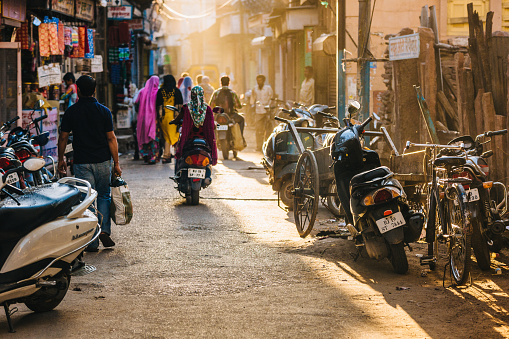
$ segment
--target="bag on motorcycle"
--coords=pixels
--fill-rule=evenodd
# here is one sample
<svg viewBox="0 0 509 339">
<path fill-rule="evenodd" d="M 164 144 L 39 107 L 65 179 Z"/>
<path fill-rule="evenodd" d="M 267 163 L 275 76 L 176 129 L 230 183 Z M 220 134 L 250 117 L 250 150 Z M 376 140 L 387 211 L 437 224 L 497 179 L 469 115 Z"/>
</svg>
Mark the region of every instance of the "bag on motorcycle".
<svg viewBox="0 0 509 339">
<path fill-rule="evenodd" d="M 231 131 L 233 143 L 233 149 L 237 151 L 242 151 L 247 145 L 243 137 L 241 132 L 240 125 L 236 123 L 231 127 Z"/>
<path fill-rule="evenodd" d="M 112 180 L 111 187 L 111 196 L 112 198 L 110 212 L 111 218 L 115 224 L 120 225 L 124 225 L 129 224 L 133 216 L 133 209 L 130 192 L 126 182 L 120 177 L 116 177 Z"/>
</svg>

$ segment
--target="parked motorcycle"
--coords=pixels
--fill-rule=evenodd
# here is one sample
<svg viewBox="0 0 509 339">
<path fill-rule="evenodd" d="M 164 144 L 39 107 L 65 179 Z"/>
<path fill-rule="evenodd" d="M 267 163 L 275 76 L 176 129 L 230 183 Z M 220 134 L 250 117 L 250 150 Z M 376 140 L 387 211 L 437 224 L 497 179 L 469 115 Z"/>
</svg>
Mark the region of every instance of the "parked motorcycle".
<svg viewBox="0 0 509 339">
<path fill-rule="evenodd" d="M 9 147 L 0 147 L 0 169 L 4 172 L 21 166 L 21 163 L 18 158 L 13 148 Z M 8 176 L 7 181 L 8 184 L 16 186 L 18 188 L 26 188 L 25 183 L 23 176 L 18 174 L 17 172 L 13 172 Z M 1 144 L 3 145 L 8 140 L 4 139 L 5 134 L 12 124 L 20 118 L 18 116 L 3 124 L 0 128 L 0 134 Z"/>
<path fill-rule="evenodd" d="M 489 168 L 486 159 L 494 155 L 493 150 L 483 151 L 484 145 L 490 142 L 493 136 L 507 134 L 507 129 L 496 131 L 490 131 L 477 135 L 474 141 L 471 136 L 462 136 L 452 140 L 447 144 L 454 145 L 462 144 L 467 154 L 466 163 L 457 169 L 457 173 L 453 175 L 454 178 L 463 177 L 470 179 L 471 183 L 464 185 L 469 203 L 474 207 L 471 221 L 472 229 L 472 246 L 479 267 L 483 270 L 489 270 L 491 265 L 491 257 L 490 252 L 499 252 L 504 245 L 503 233 L 509 225 L 509 219 L 504 219 L 503 215 L 507 212 L 507 190 L 505 185 L 500 182 L 489 181 Z M 460 150 L 444 149 L 440 154 L 447 156 L 465 156 Z"/>
<path fill-rule="evenodd" d="M 211 182 L 211 171 L 209 165 L 212 159 L 210 147 L 204 139 L 199 138 L 195 138 L 188 141 L 183 147 L 182 155 L 175 165 L 175 176 L 169 178 L 177 183 L 177 189 L 186 199 L 186 203 L 192 205 L 199 205 L 199 194 L 201 189 L 209 186 Z M 178 108 L 168 105 L 165 108 L 178 112 Z"/>
<path fill-rule="evenodd" d="M 424 215 L 410 210 L 403 187 L 394 177 L 389 168 L 381 165 L 378 154 L 374 151 L 363 148 L 361 142 L 365 127 L 374 119 L 370 117 L 359 125 L 353 125 L 349 119 L 344 119 L 346 127 L 337 133 L 330 148 L 338 194 L 339 198 L 347 213 L 347 220 L 353 223 L 347 225 L 359 251 L 364 247 L 369 257 L 379 260 L 385 258 L 389 259 L 396 273 L 403 274 L 408 271 L 408 263 L 404 247 L 408 244 L 418 240 L 422 230 L 424 221 Z M 352 103 L 348 110 L 351 114 L 356 112 L 361 106 L 357 103 Z"/>
<path fill-rule="evenodd" d="M 233 153 L 233 158 L 237 158 L 238 153 L 238 149 L 235 148 L 233 135 L 232 130 L 237 123 L 226 113 L 222 107 L 217 106 L 213 108 L 215 122 L 217 123 L 216 132 L 216 138 L 218 145 L 222 152 L 223 157 L 224 161 L 229 159 L 229 152 L 232 151 Z"/>
<path fill-rule="evenodd" d="M 28 158 L 20 168 L 10 169 L 0 175 L 0 189 L 6 195 L 0 202 L 0 247 L 2 251 L 0 258 L 0 303 L 4 308 L 10 332 L 14 331 L 10 316 L 18 309 L 10 309 L 10 304 L 23 303 L 33 312 L 43 312 L 52 310 L 63 300 L 69 287 L 71 275 L 82 275 L 95 271 L 94 267 L 85 265 L 81 260 L 82 253 L 87 246 L 99 236 L 100 228 L 96 215 L 88 209 L 96 199 L 97 193 L 87 181 L 74 178 L 64 178 L 55 183 L 21 190 L 7 183 L 8 175 L 25 171 L 34 172 L 39 171 L 45 163 L 42 158 Z"/>
</svg>

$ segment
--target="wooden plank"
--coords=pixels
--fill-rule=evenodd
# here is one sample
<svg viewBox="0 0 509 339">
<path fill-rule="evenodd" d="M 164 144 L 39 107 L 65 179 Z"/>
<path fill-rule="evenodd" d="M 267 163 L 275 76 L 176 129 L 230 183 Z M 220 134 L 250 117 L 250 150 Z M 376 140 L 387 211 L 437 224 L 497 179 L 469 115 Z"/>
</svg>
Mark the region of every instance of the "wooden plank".
<svg viewBox="0 0 509 339">
<path fill-rule="evenodd" d="M 499 167 L 499 171 L 498 173 L 499 177 L 498 180 L 502 182 L 507 182 L 507 154 L 504 152 L 508 149 L 503 146 L 507 144 L 507 134 L 493 137 L 492 142 L 494 142 L 493 147 L 494 152 L 494 156 Z M 504 129 L 507 125 L 507 117 L 497 114 L 495 117 L 495 126 L 496 130 Z"/>
<path fill-rule="evenodd" d="M 482 21 L 479 20 L 477 12 L 474 12 L 474 18 L 477 13 L 477 18 L 478 24 L 474 27 L 478 44 L 478 51 L 482 68 L 483 83 L 484 87 L 486 93 L 492 93 L 491 74 L 491 68 L 489 58 L 489 53 L 488 48 L 484 34 Z"/>
<path fill-rule="evenodd" d="M 459 123 L 457 115 L 453 107 L 445 95 L 444 91 L 439 91 L 438 94 L 438 100 L 444 109 L 444 111 L 446 114 L 446 118 L 447 122 L 446 126 L 451 130 L 458 131 L 459 129 Z"/>
<path fill-rule="evenodd" d="M 484 133 L 485 129 L 483 121 L 484 121 L 484 116 L 482 103 L 482 99 L 484 92 L 483 90 L 479 90 L 475 99 L 474 106 L 475 113 L 476 133 L 477 134 Z"/>
<path fill-rule="evenodd" d="M 465 107 L 466 105 L 466 97 L 465 93 L 466 89 L 465 73 L 465 69 L 463 68 L 463 64 L 461 61 L 461 68 L 459 60 L 458 61 L 457 71 L 458 81 L 457 100 L 457 108 L 459 124 L 459 130 L 460 134 L 465 135 L 469 134 L 468 130 L 469 128 L 468 121 L 466 117 Z"/>
<path fill-rule="evenodd" d="M 477 135 L 477 126 L 475 118 L 475 96 L 476 98 L 474 87 L 473 75 L 471 69 L 464 69 L 465 73 L 464 74 L 464 79 L 465 85 L 464 89 L 465 95 L 464 117 L 466 121 L 468 126 L 467 131 L 469 135 L 473 136 Z"/>
<path fill-rule="evenodd" d="M 495 123 L 496 115 L 495 110 L 492 93 L 488 92 L 483 94 L 482 99 L 482 107 L 484 115 L 484 127 L 485 131 L 492 131 L 496 130 Z M 490 167 L 491 177 L 492 180 L 499 180 L 499 174 L 500 170 L 498 166 L 496 156 L 492 156 L 488 162 Z M 493 143 L 492 147 L 495 145 Z"/>
<path fill-rule="evenodd" d="M 473 4 L 469 3 L 467 6 L 469 29 L 468 49 L 471 60 L 471 66 L 473 74 L 474 84 L 474 88 L 477 94 L 478 90 L 485 89 L 483 82 L 482 69 L 482 65 L 480 62 L 478 47 L 478 43 L 475 32 L 475 27 L 479 24 L 478 15 L 474 16 L 473 8 Z"/>
</svg>

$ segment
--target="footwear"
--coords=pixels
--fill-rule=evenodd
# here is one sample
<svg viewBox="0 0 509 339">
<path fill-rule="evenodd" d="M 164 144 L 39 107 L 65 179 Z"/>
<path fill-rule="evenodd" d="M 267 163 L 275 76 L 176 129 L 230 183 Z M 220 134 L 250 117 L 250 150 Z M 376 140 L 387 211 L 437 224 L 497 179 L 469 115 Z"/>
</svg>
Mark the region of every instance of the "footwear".
<svg viewBox="0 0 509 339">
<path fill-rule="evenodd" d="M 104 247 L 111 247 L 115 246 L 115 242 L 111 239 L 110 235 L 104 232 L 102 232 L 99 236 L 99 238 Z"/>
<path fill-rule="evenodd" d="M 92 248 L 88 247 L 83 251 L 88 252 L 97 252 L 100 250 L 97 248 Z"/>
<path fill-rule="evenodd" d="M 161 159 L 163 164 L 171 163 L 172 159 L 171 157 L 169 158 L 163 158 Z"/>
</svg>

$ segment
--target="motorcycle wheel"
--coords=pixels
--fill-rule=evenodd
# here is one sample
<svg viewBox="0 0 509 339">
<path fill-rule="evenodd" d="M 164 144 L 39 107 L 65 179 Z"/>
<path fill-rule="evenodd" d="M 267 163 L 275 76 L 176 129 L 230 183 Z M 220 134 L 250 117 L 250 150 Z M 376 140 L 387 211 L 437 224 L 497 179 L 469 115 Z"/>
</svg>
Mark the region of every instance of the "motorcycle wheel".
<svg viewBox="0 0 509 339">
<path fill-rule="evenodd" d="M 57 283 L 56 286 L 47 287 L 43 287 L 27 299 L 24 302 L 27 307 L 34 312 L 45 312 L 53 310 L 57 306 L 58 306 L 65 296 L 68 290 L 70 282 L 70 275 L 65 272 L 61 272 L 53 278 L 49 278 L 49 280 L 56 280 Z"/>
<path fill-rule="evenodd" d="M 292 192 L 294 188 L 293 182 L 293 178 L 289 178 L 291 179 L 288 179 L 283 182 L 279 191 L 280 198 L 284 205 L 288 207 L 289 211 L 293 209 L 294 201 L 294 197 L 292 193 Z"/>
<path fill-rule="evenodd" d="M 490 269 L 491 263 L 491 258 L 490 251 L 488 243 L 488 239 L 485 233 L 481 229 L 481 224 L 478 218 L 471 218 L 472 231 L 473 230 L 472 234 L 471 243 L 476 259 L 478 265 L 480 269 L 485 271 Z"/>
<path fill-rule="evenodd" d="M 390 261 L 394 269 L 395 273 L 400 274 L 405 274 L 408 270 L 408 262 L 404 247 L 404 243 L 402 242 L 394 245 L 390 245 L 391 254 L 390 257 Z"/>
<path fill-rule="evenodd" d="M 199 194 L 200 190 L 191 190 L 190 200 L 190 204 L 193 205 L 198 205 L 199 203 Z"/>
<path fill-rule="evenodd" d="M 331 194 L 336 194 L 335 196 L 328 196 L 326 200 L 327 204 L 326 208 L 334 215 L 338 217 L 340 216 L 344 216 L 345 212 L 337 195 L 337 193 L 336 195 L 337 189 L 335 181 L 333 181 L 329 186 L 328 193 Z"/>
<path fill-rule="evenodd" d="M 225 139 L 224 139 L 220 141 L 220 145 L 222 152 L 224 161 L 229 159 L 229 152 L 228 141 Z"/>
</svg>

